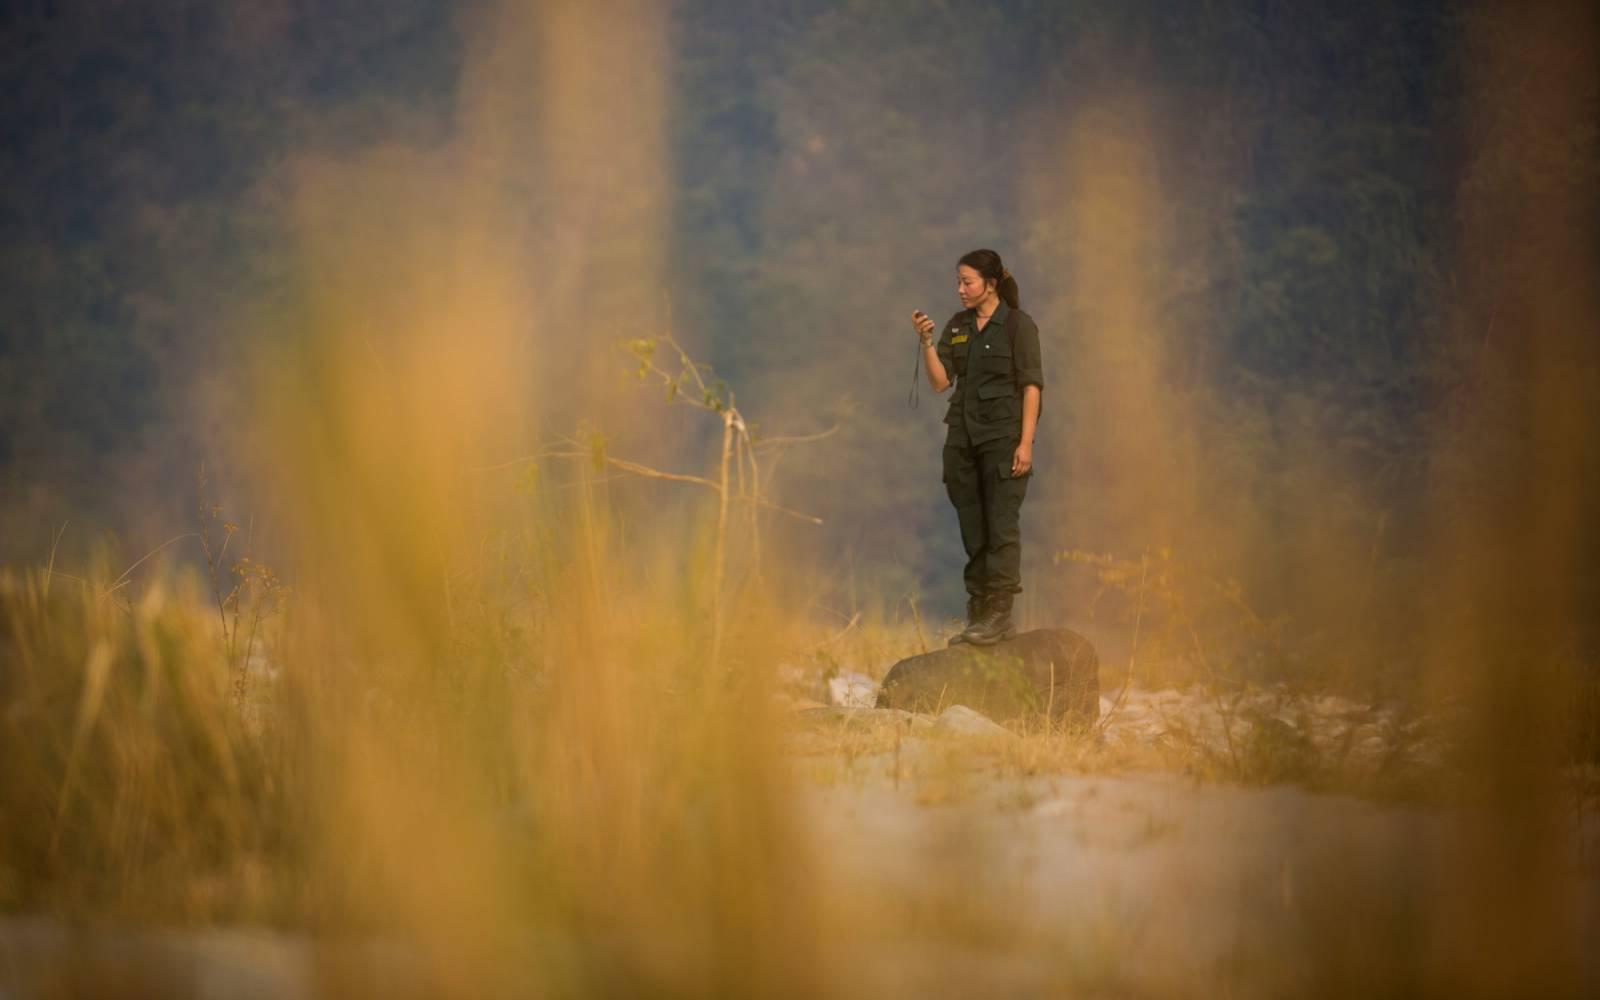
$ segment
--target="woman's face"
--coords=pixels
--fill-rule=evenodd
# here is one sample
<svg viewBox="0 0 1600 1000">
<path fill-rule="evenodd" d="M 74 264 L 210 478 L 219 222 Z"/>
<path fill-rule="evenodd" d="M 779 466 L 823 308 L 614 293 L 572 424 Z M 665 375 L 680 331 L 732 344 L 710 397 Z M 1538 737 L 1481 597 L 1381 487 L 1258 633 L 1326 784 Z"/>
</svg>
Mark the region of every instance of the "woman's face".
<svg viewBox="0 0 1600 1000">
<path fill-rule="evenodd" d="M 959 265 L 957 270 L 958 282 L 958 294 L 964 308 L 971 308 L 983 300 L 993 287 L 993 282 L 988 282 L 971 266 Z"/>
</svg>

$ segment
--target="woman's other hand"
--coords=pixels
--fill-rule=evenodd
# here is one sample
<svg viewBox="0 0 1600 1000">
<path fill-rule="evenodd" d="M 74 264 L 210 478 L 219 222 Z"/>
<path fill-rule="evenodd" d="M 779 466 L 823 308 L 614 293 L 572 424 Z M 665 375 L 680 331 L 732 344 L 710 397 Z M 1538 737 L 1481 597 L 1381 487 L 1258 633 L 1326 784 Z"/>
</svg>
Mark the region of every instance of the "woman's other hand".
<svg viewBox="0 0 1600 1000">
<path fill-rule="evenodd" d="M 1032 448 L 1031 443 L 1020 443 L 1014 453 L 1011 474 L 1013 478 L 1024 476 L 1030 472 L 1032 467 Z"/>
</svg>

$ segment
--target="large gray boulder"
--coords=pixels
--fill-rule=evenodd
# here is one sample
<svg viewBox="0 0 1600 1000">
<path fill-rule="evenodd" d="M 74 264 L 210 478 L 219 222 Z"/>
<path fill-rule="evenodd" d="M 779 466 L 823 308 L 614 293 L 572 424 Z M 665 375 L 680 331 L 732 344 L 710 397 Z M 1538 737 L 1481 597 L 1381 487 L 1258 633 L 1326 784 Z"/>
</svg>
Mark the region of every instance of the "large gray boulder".
<svg viewBox="0 0 1600 1000">
<path fill-rule="evenodd" d="M 1008 721 L 1049 716 L 1057 725 L 1078 726 L 1094 723 L 1099 713 L 1098 657 L 1087 639 L 1068 629 L 1040 629 L 1019 634 L 1016 638 L 987 647 L 962 644 L 904 659 L 891 666 L 882 683 L 876 703 L 878 707 L 937 713 L 954 704 L 966 705 L 994 719 Z"/>
</svg>

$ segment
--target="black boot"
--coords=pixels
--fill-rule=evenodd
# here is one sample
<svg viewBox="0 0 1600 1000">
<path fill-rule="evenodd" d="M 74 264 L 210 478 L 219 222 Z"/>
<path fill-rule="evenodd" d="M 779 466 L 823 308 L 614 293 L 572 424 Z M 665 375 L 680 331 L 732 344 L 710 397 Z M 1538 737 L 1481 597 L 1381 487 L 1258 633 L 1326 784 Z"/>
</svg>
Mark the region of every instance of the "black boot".
<svg viewBox="0 0 1600 1000">
<path fill-rule="evenodd" d="M 977 623 L 983 615 L 986 609 L 987 595 L 969 595 L 967 606 L 967 624 L 965 630 L 949 639 L 948 645 L 952 645 L 967 641 L 967 634 Z"/>
<path fill-rule="evenodd" d="M 990 645 L 1016 637 L 1017 629 L 1010 616 L 1014 596 L 1006 591 L 989 595 L 984 614 L 963 633 L 964 641 L 977 645 Z"/>
</svg>

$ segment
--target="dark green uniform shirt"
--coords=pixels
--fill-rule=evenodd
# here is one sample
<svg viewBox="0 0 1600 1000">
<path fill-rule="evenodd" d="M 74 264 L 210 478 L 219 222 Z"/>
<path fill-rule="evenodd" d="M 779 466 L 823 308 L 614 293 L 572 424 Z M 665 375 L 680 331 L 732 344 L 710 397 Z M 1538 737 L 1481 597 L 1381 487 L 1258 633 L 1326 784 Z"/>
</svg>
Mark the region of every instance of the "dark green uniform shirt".
<svg viewBox="0 0 1600 1000">
<path fill-rule="evenodd" d="M 935 351 L 955 384 L 944 421 L 949 427 L 946 444 L 962 447 L 980 445 L 992 441 L 1020 439 L 1022 410 L 1021 399 L 1022 386 L 1032 384 L 1043 388 L 1042 364 L 1037 326 L 1027 312 L 1017 309 L 1015 340 L 1005 331 L 1010 308 L 1002 301 L 980 332 L 977 326 L 975 308 L 959 312 L 946 324 Z"/>
</svg>

